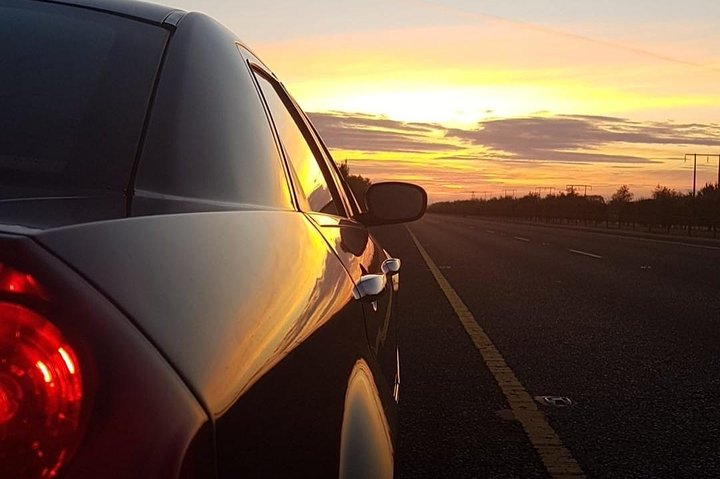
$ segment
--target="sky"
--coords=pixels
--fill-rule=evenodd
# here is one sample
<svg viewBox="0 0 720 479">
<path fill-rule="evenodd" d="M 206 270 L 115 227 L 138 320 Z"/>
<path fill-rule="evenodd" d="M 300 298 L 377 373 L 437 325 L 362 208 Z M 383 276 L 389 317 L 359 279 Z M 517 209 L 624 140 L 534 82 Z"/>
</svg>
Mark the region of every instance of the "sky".
<svg viewBox="0 0 720 479">
<path fill-rule="evenodd" d="M 431 202 L 513 194 L 520 196 L 541 187 L 563 190 L 569 185 L 590 185 L 592 193 L 608 197 L 623 183 L 638 197 L 648 197 L 658 184 L 685 192 L 692 187 L 692 162 L 683 160 L 686 153 L 720 154 L 720 3 L 716 0 L 595 0 L 383 0 L 232 1 L 226 0 L 174 0 L 169 3 L 182 9 L 206 12 L 228 26 L 275 72 L 310 117 L 338 161 L 347 161 L 352 172 L 375 180 L 414 181 L 427 189 Z M 717 181 L 718 158 L 698 159 L 698 185 Z"/>
</svg>

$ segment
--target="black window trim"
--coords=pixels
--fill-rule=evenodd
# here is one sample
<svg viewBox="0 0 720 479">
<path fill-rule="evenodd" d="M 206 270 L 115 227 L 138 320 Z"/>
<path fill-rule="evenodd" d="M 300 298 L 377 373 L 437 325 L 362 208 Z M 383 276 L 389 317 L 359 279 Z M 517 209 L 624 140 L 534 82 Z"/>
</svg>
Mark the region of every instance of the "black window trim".
<svg viewBox="0 0 720 479">
<path fill-rule="evenodd" d="M 264 67 L 252 61 L 242 54 L 242 49 L 246 48 L 241 42 L 235 42 L 239 53 L 244 60 L 250 76 L 262 105 L 265 112 L 266 118 L 278 152 L 285 175 L 286 183 L 290 193 L 292 203 L 296 211 L 302 211 L 300 200 L 296 190 L 295 181 L 291 172 L 290 166 L 287 161 L 287 157 L 280 141 L 279 136 L 260 86 L 256 77 L 255 71 L 265 71 Z"/>
<path fill-rule="evenodd" d="M 288 159 L 285 153 L 266 100 L 261 88 L 257 82 L 257 78 L 253 78 L 258 88 L 280 149 L 287 169 L 286 173 L 293 188 L 293 194 L 299 211 L 316 214 L 323 214 L 345 218 L 350 218 L 352 211 L 350 203 L 341 187 L 336 181 L 334 176 L 331 172 L 331 166 L 327 163 L 330 161 L 319 144 L 314 133 L 314 128 L 310 125 L 298 106 L 281 83 L 264 66 L 248 60 L 248 64 L 254 74 L 261 76 L 273 86 L 284 105 L 296 123 L 313 155 L 318 163 L 331 195 L 338 211 L 334 214 L 320 212 L 311 210 L 305 211 L 301 208 L 299 198 L 301 187 L 295 184 Z"/>
<path fill-rule="evenodd" d="M 328 148 L 320 136 L 313 124 L 304 112 L 303 112 L 308 124 L 312 131 L 318 143 L 324 152 L 336 179 L 345 193 L 345 198 L 347 201 L 346 210 L 349 206 L 349 210 L 353 212 L 351 218 L 355 218 L 363 213 L 363 211 L 349 185 L 343 178 L 340 172 L 339 167 L 335 162 Z"/>
<path fill-rule="evenodd" d="M 352 194 L 349 187 L 342 178 L 338 167 L 333 158 L 307 114 L 302 110 L 292 96 L 286 93 L 289 99 L 302 117 L 309 131 L 320 150 L 321 155 L 328 166 L 329 173 L 336 187 L 343 192 L 342 199 L 346 213 L 346 218 L 352 218 L 361 213 L 357 201 Z M 285 87 L 280 83 L 283 88 Z"/>
</svg>

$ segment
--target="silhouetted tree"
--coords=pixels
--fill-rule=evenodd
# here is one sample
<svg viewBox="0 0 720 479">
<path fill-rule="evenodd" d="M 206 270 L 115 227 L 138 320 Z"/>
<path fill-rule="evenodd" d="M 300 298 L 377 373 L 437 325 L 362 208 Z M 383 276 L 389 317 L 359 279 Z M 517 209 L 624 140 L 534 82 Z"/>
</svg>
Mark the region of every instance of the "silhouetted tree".
<svg viewBox="0 0 720 479">
<path fill-rule="evenodd" d="M 698 218 L 701 225 L 713 230 L 714 236 L 717 236 L 717 230 L 720 225 L 720 185 L 707 184 L 698 192 L 696 206 L 698 213 Z"/>
<path fill-rule="evenodd" d="M 517 200 L 517 206 L 516 211 L 518 216 L 530 219 L 536 219 L 541 217 L 541 199 L 539 194 L 535 193 L 531 193 Z"/>
<path fill-rule="evenodd" d="M 686 206 L 683 201 L 683 195 L 675 190 L 658 184 L 651 195 L 654 201 L 655 218 L 657 222 L 663 225 L 668 232 L 669 232 L 673 224 L 684 224 L 682 216 L 689 216 Z"/>
<path fill-rule="evenodd" d="M 616 204 L 624 204 L 629 203 L 633 200 L 634 194 L 632 193 L 627 185 L 621 185 L 617 190 L 611 197 L 611 203 Z"/>
<path fill-rule="evenodd" d="M 662 200 L 666 201 L 681 198 L 682 194 L 673 189 L 663 186 L 658 184 L 654 190 L 653 189 L 652 198 L 656 200 Z"/>
<path fill-rule="evenodd" d="M 692 231 L 691 226 L 704 226 L 713 231 L 715 236 L 720 228 L 720 186 L 708 184 L 698 192 L 696 198 L 667 187 L 659 185 L 653 191 L 652 198 L 633 201 L 634 196 L 627 185 L 620 186 L 612 196 L 610 202 L 606 204 L 604 198 L 598 195 L 582 196 L 572 189 L 560 194 L 543 197 L 532 193 L 517 199 L 511 197 L 464 200 L 431 204 L 428 211 L 442 213 L 532 219 L 550 221 L 585 222 L 598 222 L 618 221 L 622 224 L 630 222 L 648 225 L 651 232 L 656 225 L 662 225 L 668 232 L 675 226 L 687 227 L 690 234 Z"/>
<path fill-rule="evenodd" d="M 612 196 L 609 206 L 609 212 L 613 220 L 617 219 L 620 224 L 629 222 L 632 208 L 632 202 L 634 195 L 627 185 L 621 185 Z"/>
</svg>

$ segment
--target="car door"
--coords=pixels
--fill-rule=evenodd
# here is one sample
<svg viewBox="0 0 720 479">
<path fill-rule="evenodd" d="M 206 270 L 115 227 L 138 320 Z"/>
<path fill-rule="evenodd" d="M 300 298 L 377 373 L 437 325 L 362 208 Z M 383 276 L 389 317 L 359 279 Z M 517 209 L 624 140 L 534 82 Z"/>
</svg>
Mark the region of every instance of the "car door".
<svg viewBox="0 0 720 479">
<path fill-rule="evenodd" d="M 380 374 L 367 343 L 362 303 L 354 298 L 355 283 L 318 225 L 306 215 L 310 204 L 329 217 L 344 213 L 345 207 L 322 179 L 309 198 L 292 196 L 296 211 L 265 210 L 224 214 L 224 232 L 215 237 L 238 248 L 237 253 L 215 253 L 226 260 L 211 262 L 221 270 L 229 268 L 244 279 L 252 278 L 256 285 L 238 289 L 240 299 L 230 298 L 235 307 L 229 323 L 253 323 L 242 338 L 230 330 L 214 332 L 222 341 L 240 345 L 232 351 L 238 361 L 225 360 L 219 365 L 224 373 L 215 375 L 214 385 L 227 390 L 224 380 L 245 371 L 242 389 L 233 388 L 235 400 L 223 402 L 226 407 L 212 408 L 215 425 L 218 477 L 333 477 L 342 472 L 349 455 L 368 464 L 389 464 L 382 474 L 366 473 L 364 477 L 391 477 L 393 442 L 389 423 L 379 406 L 382 400 L 374 385 Z M 245 64 L 247 74 L 264 109 L 267 131 L 272 134 L 283 159 L 291 192 L 297 181 L 297 173 L 286 168 L 288 153 L 299 151 L 297 140 L 303 135 L 280 123 L 280 116 L 271 117 L 249 65 Z M 259 228 L 240 228 L 232 225 L 234 216 L 257 220 Z M 260 244 L 267 244 L 268 255 L 261 254 Z M 380 427 L 367 428 L 374 418 Z M 236 257 L 244 257 L 246 265 L 240 266 Z M 360 432 L 371 431 L 370 435 L 356 434 L 358 423 Z M 223 289 L 235 287 L 223 283 Z"/>
<path fill-rule="evenodd" d="M 390 258 L 363 224 L 353 219 L 359 212 L 357 204 L 339 174 L 336 166 L 306 116 L 287 93 L 281 84 L 259 66 L 253 66 L 258 82 L 276 124 L 291 123 L 302 136 L 294 145 L 284 145 L 285 153 L 288 160 L 300 208 L 311 220 L 326 239 L 344 265 L 356 285 L 372 275 L 385 276 L 385 286 L 380 293 L 362 301 L 368 342 L 390 395 L 397 401 L 399 374 L 396 331 L 393 312 L 396 296 L 397 276 L 391 278 L 383 269 L 383 264 Z"/>
<path fill-rule="evenodd" d="M 334 235 L 335 245 L 334 249 L 347 267 L 359 270 L 360 278 L 375 275 L 385 275 L 385 288 L 381 294 L 363 302 L 369 346 L 377 358 L 387 384 L 392 387 L 393 400 L 399 401 L 399 388 L 400 376 L 396 313 L 399 282 L 399 272 L 388 269 L 387 262 L 392 259 L 368 229 L 354 218 L 358 217 L 362 212 L 350 188 L 342 177 L 336 164 L 315 129 L 306 117 L 306 121 L 323 153 L 323 158 L 340 191 L 347 196 L 351 211 L 346 217 L 334 218 L 312 214 L 315 221 L 324 226 L 325 235 L 329 237 L 333 229 L 340 233 Z"/>
</svg>

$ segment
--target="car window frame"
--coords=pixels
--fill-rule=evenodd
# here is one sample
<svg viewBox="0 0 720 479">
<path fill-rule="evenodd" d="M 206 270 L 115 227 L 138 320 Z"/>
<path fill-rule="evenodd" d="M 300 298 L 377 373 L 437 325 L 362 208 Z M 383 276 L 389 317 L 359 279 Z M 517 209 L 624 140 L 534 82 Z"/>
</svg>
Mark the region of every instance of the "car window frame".
<svg viewBox="0 0 720 479">
<path fill-rule="evenodd" d="M 333 179 L 337 188 L 344 193 L 343 198 L 345 202 L 345 208 L 346 212 L 352 212 L 345 217 L 348 218 L 353 218 L 363 213 L 358 202 L 348 184 L 343 179 L 338 166 L 314 125 L 308 116 L 299 106 L 292 96 L 288 92 L 288 96 L 302 116 L 310 132 L 320 149 L 325 162 L 328 166 L 329 172 Z"/>
<path fill-rule="evenodd" d="M 355 218 L 363 213 L 363 209 L 349 185 L 342 176 L 338 165 L 334 160 L 328 148 L 323 141 L 314 125 L 310 120 L 308 116 L 303 112 L 306 118 L 307 122 L 320 146 L 325 154 L 334 176 L 339 185 L 344 191 L 347 202 L 346 209 L 353 212 L 350 218 Z"/>
<path fill-rule="evenodd" d="M 296 183 L 291 166 L 288 164 L 284 150 L 272 118 L 270 111 L 255 74 L 254 69 L 267 70 L 267 69 L 242 42 L 236 41 L 235 44 L 241 58 L 247 69 L 248 74 L 253 84 L 265 114 L 268 127 L 274 140 L 277 151 L 280 158 L 291 200 L 293 207 L 296 211 L 302 211 L 301 205 L 302 201 L 296 190 Z"/>
<path fill-rule="evenodd" d="M 307 117 L 287 91 L 282 83 L 263 65 L 249 59 L 248 63 L 258 90 L 263 102 L 277 142 L 288 172 L 298 210 L 307 213 L 326 215 L 344 218 L 349 218 L 353 210 L 343 188 L 334 175 L 328 159 L 316 136 L 314 129 L 308 121 Z M 294 173 L 294 169 L 282 144 L 279 133 L 261 86 L 258 82 L 258 76 L 269 82 L 275 90 L 283 104 L 295 122 L 320 169 L 336 208 L 336 213 L 331 213 L 313 210 L 306 202 L 301 200 L 305 195 Z"/>
</svg>

